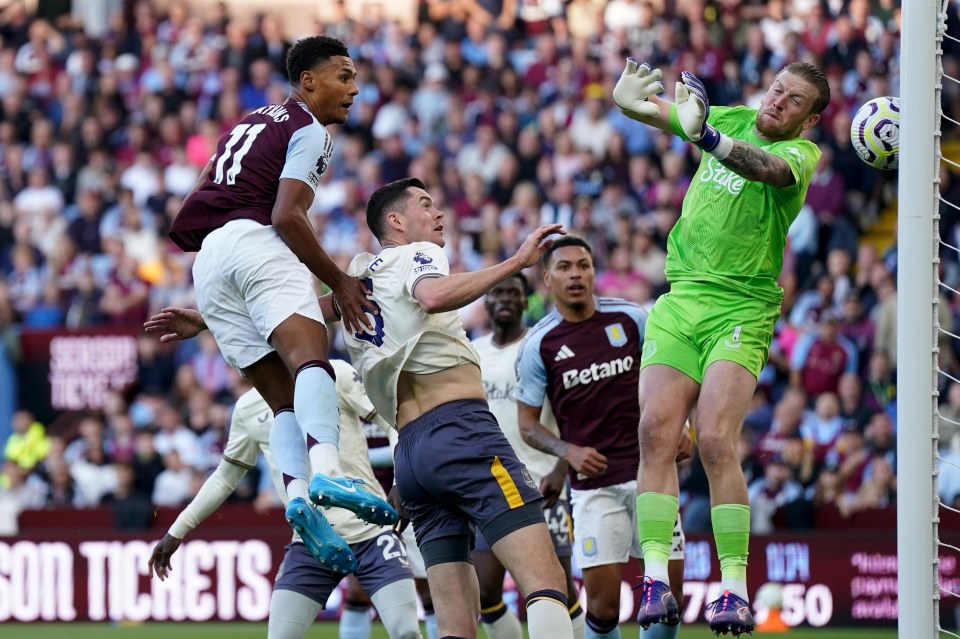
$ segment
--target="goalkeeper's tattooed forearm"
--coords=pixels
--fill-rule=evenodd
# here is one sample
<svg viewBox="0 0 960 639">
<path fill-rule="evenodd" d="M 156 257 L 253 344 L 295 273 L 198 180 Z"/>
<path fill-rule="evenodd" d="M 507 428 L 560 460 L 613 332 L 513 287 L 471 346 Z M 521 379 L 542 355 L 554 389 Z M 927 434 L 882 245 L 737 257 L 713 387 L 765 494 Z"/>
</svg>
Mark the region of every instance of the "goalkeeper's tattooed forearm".
<svg viewBox="0 0 960 639">
<path fill-rule="evenodd" d="M 755 146 L 738 140 L 734 140 L 734 145 L 729 155 L 724 160 L 720 161 L 722 165 L 732 170 L 742 177 L 748 180 L 766 183 L 778 188 L 789 186 L 795 182 L 793 175 L 786 161 Z"/>
</svg>

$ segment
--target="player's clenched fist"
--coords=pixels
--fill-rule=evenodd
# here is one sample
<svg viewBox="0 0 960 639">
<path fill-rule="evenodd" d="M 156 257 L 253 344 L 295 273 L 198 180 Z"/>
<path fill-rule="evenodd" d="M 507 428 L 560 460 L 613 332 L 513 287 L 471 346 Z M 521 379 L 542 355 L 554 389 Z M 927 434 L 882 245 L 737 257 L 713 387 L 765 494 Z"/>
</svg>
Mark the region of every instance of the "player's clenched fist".
<svg viewBox="0 0 960 639">
<path fill-rule="evenodd" d="M 659 116 L 660 111 L 657 105 L 649 101 L 649 98 L 662 92 L 666 89 L 661 81 L 662 73 L 659 69 L 652 69 L 646 64 L 638 64 L 634 58 L 627 58 L 626 66 L 613 91 L 613 97 L 615 102 L 622 111 L 629 115 L 648 117 L 655 117 Z"/>
</svg>

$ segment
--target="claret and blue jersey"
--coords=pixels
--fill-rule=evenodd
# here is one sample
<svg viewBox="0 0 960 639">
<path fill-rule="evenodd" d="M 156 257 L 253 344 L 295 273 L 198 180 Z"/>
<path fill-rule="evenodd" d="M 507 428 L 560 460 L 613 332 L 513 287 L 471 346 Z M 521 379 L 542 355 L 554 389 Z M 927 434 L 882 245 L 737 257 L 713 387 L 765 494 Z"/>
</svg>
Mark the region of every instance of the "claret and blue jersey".
<svg viewBox="0 0 960 639">
<path fill-rule="evenodd" d="M 608 458 L 608 471 L 595 478 L 572 477 L 572 488 L 583 490 L 615 485 L 635 479 L 639 457 L 638 433 L 639 413 L 638 392 L 640 357 L 647 314 L 640 306 L 620 299 L 597 298 L 595 314 L 583 322 L 568 322 L 555 310 L 537 324 L 524 341 L 517 360 L 518 401 L 533 406 L 542 406 L 547 399 L 553 408 L 562 439 L 580 446 L 592 446 Z"/>
</svg>

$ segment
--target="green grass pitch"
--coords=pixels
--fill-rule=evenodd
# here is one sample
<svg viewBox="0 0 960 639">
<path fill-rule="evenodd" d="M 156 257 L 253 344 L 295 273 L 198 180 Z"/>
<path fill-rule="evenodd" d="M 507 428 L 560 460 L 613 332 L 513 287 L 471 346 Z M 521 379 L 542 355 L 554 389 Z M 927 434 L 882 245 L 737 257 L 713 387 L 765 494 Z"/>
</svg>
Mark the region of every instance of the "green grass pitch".
<svg viewBox="0 0 960 639">
<path fill-rule="evenodd" d="M 155 623 L 117 626 L 99 623 L 61 624 L 3 624 L 0 635 L 4 639 L 257 639 L 266 638 L 266 624 L 250 623 L 183 623 Z M 792 639 L 894 639 L 897 635 L 896 630 L 856 629 L 835 629 L 827 627 L 815 629 L 807 628 L 780 634 L 755 633 L 754 637 L 762 637 Z M 317 623 L 308 634 L 307 639 L 337 639 L 337 625 L 333 623 Z M 713 635 L 706 626 L 684 626 L 679 635 L 680 639 L 711 639 Z M 372 639 L 387 639 L 388 635 L 379 623 L 374 623 Z M 625 625 L 620 627 L 624 638 L 637 638 L 636 626 Z"/>
</svg>

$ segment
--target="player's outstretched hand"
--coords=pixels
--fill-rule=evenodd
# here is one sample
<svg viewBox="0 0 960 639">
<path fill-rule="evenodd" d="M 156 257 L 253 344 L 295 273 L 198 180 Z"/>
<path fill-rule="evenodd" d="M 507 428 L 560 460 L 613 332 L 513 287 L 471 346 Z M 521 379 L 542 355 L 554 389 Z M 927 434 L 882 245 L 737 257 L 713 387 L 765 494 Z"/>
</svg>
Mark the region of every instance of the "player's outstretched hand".
<svg viewBox="0 0 960 639">
<path fill-rule="evenodd" d="M 162 581 L 166 578 L 171 570 L 170 562 L 173 555 L 182 543 L 182 539 L 174 537 L 168 533 L 158 542 L 153 551 L 148 563 L 148 574 L 155 572 L 158 578 Z"/>
<path fill-rule="evenodd" d="M 607 467 L 607 458 L 592 447 L 582 447 L 572 444 L 563 458 L 574 468 L 574 470 L 578 473 L 587 477 L 594 477 L 606 471 Z"/>
<path fill-rule="evenodd" d="M 378 314 L 377 308 L 369 298 L 371 292 L 363 282 L 354 277 L 345 276 L 335 284 L 330 284 L 333 290 L 335 307 L 340 314 L 344 329 L 352 333 L 362 332 L 373 327 L 373 323 L 367 314 L 374 315 Z"/>
<path fill-rule="evenodd" d="M 544 497 L 543 502 L 544 507 L 551 507 L 556 503 L 563 491 L 569 467 L 567 462 L 559 458 L 553 469 L 542 478 L 539 485 L 539 488 Z"/>
<path fill-rule="evenodd" d="M 661 81 L 662 73 L 660 69 L 652 69 L 646 64 L 638 64 L 633 57 L 627 58 L 625 68 L 612 93 L 615 102 L 622 112 L 629 116 L 636 116 L 648 118 L 655 118 L 659 116 L 660 112 L 659 106 L 649 101 L 649 98 L 662 92 L 666 89 Z"/>
<path fill-rule="evenodd" d="M 160 341 L 164 343 L 189 339 L 208 329 L 200 312 L 194 309 L 187 309 L 175 307 L 162 308 L 160 313 L 153 315 L 143 324 L 145 332 L 161 332 Z"/>
<path fill-rule="evenodd" d="M 402 504 L 402 499 L 400 496 L 399 487 L 395 484 L 391 489 L 388 495 L 388 502 L 399 515 L 399 520 L 394 528 L 397 534 L 402 534 L 409 524 L 409 516 Z"/>
<path fill-rule="evenodd" d="M 705 88 L 701 81 L 692 73 L 685 71 L 681 73 L 681 81 L 676 83 L 675 92 L 675 101 L 678 120 L 685 134 L 694 142 L 698 141 L 704 136 L 707 127 L 706 123 L 709 115 L 709 99 Z"/>
<path fill-rule="evenodd" d="M 553 240 L 544 241 L 544 239 L 551 235 L 556 234 L 564 235 L 566 233 L 561 224 L 549 224 L 540 226 L 536 230 L 529 234 L 518 250 L 516 256 L 519 260 L 521 264 L 521 268 L 527 268 L 536 264 L 540 259 L 543 254 L 552 244 Z"/>
</svg>

